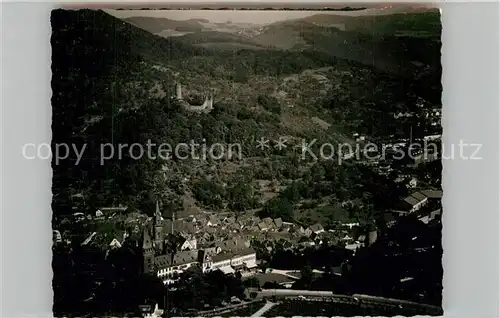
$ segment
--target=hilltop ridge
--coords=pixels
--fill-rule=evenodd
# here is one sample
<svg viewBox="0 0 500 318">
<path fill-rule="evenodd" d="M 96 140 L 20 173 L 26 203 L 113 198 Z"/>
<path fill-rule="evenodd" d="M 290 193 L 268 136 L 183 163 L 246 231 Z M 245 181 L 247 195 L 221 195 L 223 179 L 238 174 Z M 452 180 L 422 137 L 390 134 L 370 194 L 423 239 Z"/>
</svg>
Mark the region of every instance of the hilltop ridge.
<svg viewBox="0 0 500 318">
<path fill-rule="evenodd" d="M 436 91 L 440 91 L 440 60 L 434 57 L 440 57 L 441 35 L 440 13 L 436 8 L 408 8 L 408 13 L 395 10 L 382 14 L 383 10 L 356 16 L 320 13 L 303 18 L 292 19 L 251 27 L 233 26 L 223 23 L 224 27 L 215 27 L 219 24 L 201 23 L 197 20 L 177 21 L 165 18 L 133 17 L 124 20 L 155 33 L 171 39 L 176 42 L 218 51 L 236 52 L 241 49 L 291 51 L 314 51 L 332 55 L 336 57 L 376 67 L 379 71 L 389 72 L 410 78 L 417 76 L 424 77 L 421 82 L 432 85 Z M 195 29 L 184 32 L 176 30 L 177 24 L 196 25 Z M 160 28 L 150 29 L 150 21 L 163 21 Z"/>
</svg>

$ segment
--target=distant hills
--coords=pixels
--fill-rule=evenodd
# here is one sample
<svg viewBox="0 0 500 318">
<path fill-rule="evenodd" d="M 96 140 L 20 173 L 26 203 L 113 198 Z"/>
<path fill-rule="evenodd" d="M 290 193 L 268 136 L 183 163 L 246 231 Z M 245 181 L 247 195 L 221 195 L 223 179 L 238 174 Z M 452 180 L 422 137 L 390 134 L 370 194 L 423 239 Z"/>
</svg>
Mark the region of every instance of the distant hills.
<svg viewBox="0 0 500 318">
<path fill-rule="evenodd" d="M 378 3 L 363 3 L 361 7 L 355 7 L 345 6 L 345 4 L 333 4 L 326 6 L 324 2 L 308 2 L 306 7 L 304 7 L 304 3 L 287 3 L 286 6 L 278 2 L 274 2 L 267 3 L 264 9 L 261 2 L 240 2 L 236 3 L 232 2 L 222 1 L 223 2 L 209 3 L 208 2 L 183 4 L 179 3 L 164 3 L 156 5 L 153 3 L 149 3 L 147 7 L 142 6 L 139 4 L 130 4 L 120 7 L 114 6 L 116 10 L 176 10 L 189 8 L 191 10 L 226 10 L 230 9 L 245 10 L 287 10 L 308 11 L 312 10 L 325 11 L 360 11 L 383 7 L 392 7 L 392 9 L 396 9 L 408 11 L 409 10 L 424 9 L 429 7 L 429 4 L 404 4 L 390 3 L 385 5 Z"/>
<path fill-rule="evenodd" d="M 164 18 L 146 17 L 138 16 L 124 19 L 124 21 L 141 28 L 145 30 L 154 34 L 159 33 L 165 30 L 173 30 L 181 32 L 200 32 L 204 29 L 201 23 L 205 21 L 195 19 L 191 20 L 186 20 L 180 21 Z"/>
<path fill-rule="evenodd" d="M 321 14 L 297 20 L 278 23 L 268 26 L 254 38 L 257 42 L 272 43 L 276 46 L 286 49 L 290 49 L 290 39 L 296 39 L 296 43 L 292 48 L 322 51 L 342 58 L 354 60 L 366 64 L 370 64 L 379 68 L 397 72 L 401 71 L 405 72 L 412 67 L 411 60 L 428 65 L 437 61 L 430 61 L 429 57 L 439 56 L 441 30 L 439 12 L 426 12 L 424 13 L 413 13 L 386 15 L 352 17 Z"/>
<path fill-rule="evenodd" d="M 176 37 L 175 42 L 220 50 L 261 49 L 291 50 L 300 51 L 306 50 L 319 51 L 343 58 L 374 66 L 382 70 L 400 73 L 413 73 L 416 67 L 423 67 L 431 65 L 438 65 L 439 61 L 431 60 L 440 55 L 441 43 L 440 39 L 441 33 L 440 15 L 438 10 L 417 7 L 406 9 L 410 12 L 387 14 L 374 13 L 370 15 L 341 15 L 321 13 L 303 18 L 276 22 L 271 24 L 256 26 L 234 23 L 213 23 L 197 19 L 178 21 L 164 18 L 136 17 L 127 18 L 126 21 L 155 34 L 166 37 Z"/>
<path fill-rule="evenodd" d="M 305 23 L 310 23 L 318 26 L 327 27 L 337 27 L 341 25 L 343 30 L 348 31 L 355 31 L 377 35 L 395 35 L 403 33 L 415 36 L 420 36 L 424 34 L 430 36 L 440 36 L 441 32 L 440 14 L 438 10 L 434 9 L 427 9 L 423 10 L 414 10 L 410 12 L 396 12 L 389 14 L 380 14 L 352 16 L 346 15 L 324 14 L 319 14 L 292 21 L 286 21 L 273 24 L 278 27 L 281 25 L 289 25 L 294 22 Z"/>
<path fill-rule="evenodd" d="M 420 8 L 406 8 L 406 13 L 396 9 L 386 13 L 382 13 L 385 11 L 370 11 L 363 14 L 356 15 L 340 14 L 330 14 L 320 13 L 303 18 L 281 21 L 266 25 L 255 25 L 244 23 L 233 22 L 229 21 L 225 23 L 213 23 L 206 19 L 175 20 L 167 18 L 140 16 L 125 18 L 124 20 L 132 24 L 155 34 L 168 29 L 186 32 L 219 31 L 231 33 L 243 30 L 248 30 L 254 33 L 258 32 L 263 29 L 270 29 L 283 27 L 302 26 L 309 24 L 325 27 L 333 27 L 345 31 L 355 31 L 374 34 L 375 35 L 387 35 L 408 34 L 414 36 L 440 36 L 441 30 L 440 15 L 437 9 Z"/>
</svg>

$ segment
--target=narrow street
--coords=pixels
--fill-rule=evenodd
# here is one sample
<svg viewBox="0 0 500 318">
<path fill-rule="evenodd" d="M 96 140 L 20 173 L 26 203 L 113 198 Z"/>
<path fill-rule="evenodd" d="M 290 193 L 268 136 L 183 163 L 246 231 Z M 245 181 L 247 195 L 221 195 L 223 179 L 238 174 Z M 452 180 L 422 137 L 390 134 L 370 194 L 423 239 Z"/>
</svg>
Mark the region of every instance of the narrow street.
<svg viewBox="0 0 500 318">
<path fill-rule="evenodd" d="M 263 317 L 263 314 L 269 310 L 276 305 L 278 303 L 268 302 L 266 304 L 251 316 L 252 317 Z"/>
</svg>

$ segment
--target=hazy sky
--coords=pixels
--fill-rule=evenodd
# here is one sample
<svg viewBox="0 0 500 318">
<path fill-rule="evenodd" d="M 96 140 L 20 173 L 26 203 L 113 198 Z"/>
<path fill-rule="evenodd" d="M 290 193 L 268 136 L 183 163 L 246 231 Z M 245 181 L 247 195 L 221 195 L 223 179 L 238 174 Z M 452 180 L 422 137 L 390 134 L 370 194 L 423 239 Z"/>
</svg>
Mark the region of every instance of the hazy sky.
<svg viewBox="0 0 500 318">
<path fill-rule="evenodd" d="M 105 11 L 119 18 L 125 18 L 135 16 L 145 16 L 163 18 L 167 18 L 175 20 L 184 20 L 196 18 L 206 19 L 212 22 L 224 22 L 229 21 L 245 23 L 266 24 L 278 21 L 292 19 L 298 19 L 317 14 L 352 15 L 379 14 L 382 12 L 378 9 L 369 9 L 361 11 L 341 12 L 343 11 L 247 11 L 231 10 L 227 11 L 221 10 L 153 10 L 113 10 L 109 9 Z M 388 13 L 388 9 L 383 13 Z"/>
</svg>

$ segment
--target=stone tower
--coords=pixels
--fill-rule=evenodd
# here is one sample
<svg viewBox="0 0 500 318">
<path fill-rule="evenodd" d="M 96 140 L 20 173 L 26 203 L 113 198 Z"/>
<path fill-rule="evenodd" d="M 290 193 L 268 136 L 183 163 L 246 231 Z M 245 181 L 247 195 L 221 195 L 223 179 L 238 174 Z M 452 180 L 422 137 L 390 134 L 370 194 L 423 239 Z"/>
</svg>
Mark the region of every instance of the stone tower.
<svg viewBox="0 0 500 318">
<path fill-rule="evenodd" d="M 200 107 L 200 109 L 204 112 L 210 112 L 213 108 L 213 97 L 210 93 L 210 95 L 206 95 L 205 98 L 204 102 Z"/>
<path fill-rule="evenodd" d="M 209 95 L 207 102 L 207 111 L 211 111 L 213 108 L 213 95 Z"/>
<path fill-rule="evenodd" d="M 147 228 L 144 228 L 142 236 L 142 242 L 143 264 L 143 273 L 149 273 L 153 271 L 154 267 L 154 256 L 155 256 L 152 242 Z"/>
<path fill-rule="evenodd" d="M 155 247 L 161 251 L 163 251 L 163 234 L 162 217 L 158 201 L 156 203 L 156 209 L 154 219 L 154 243 Z"/>
<path fill-rule="evenodd" d="M 176 86 L 176 97 L 178 100 L 182 100 L 182 88 L 180 83 L 177 83 Z"/>
</svg>

